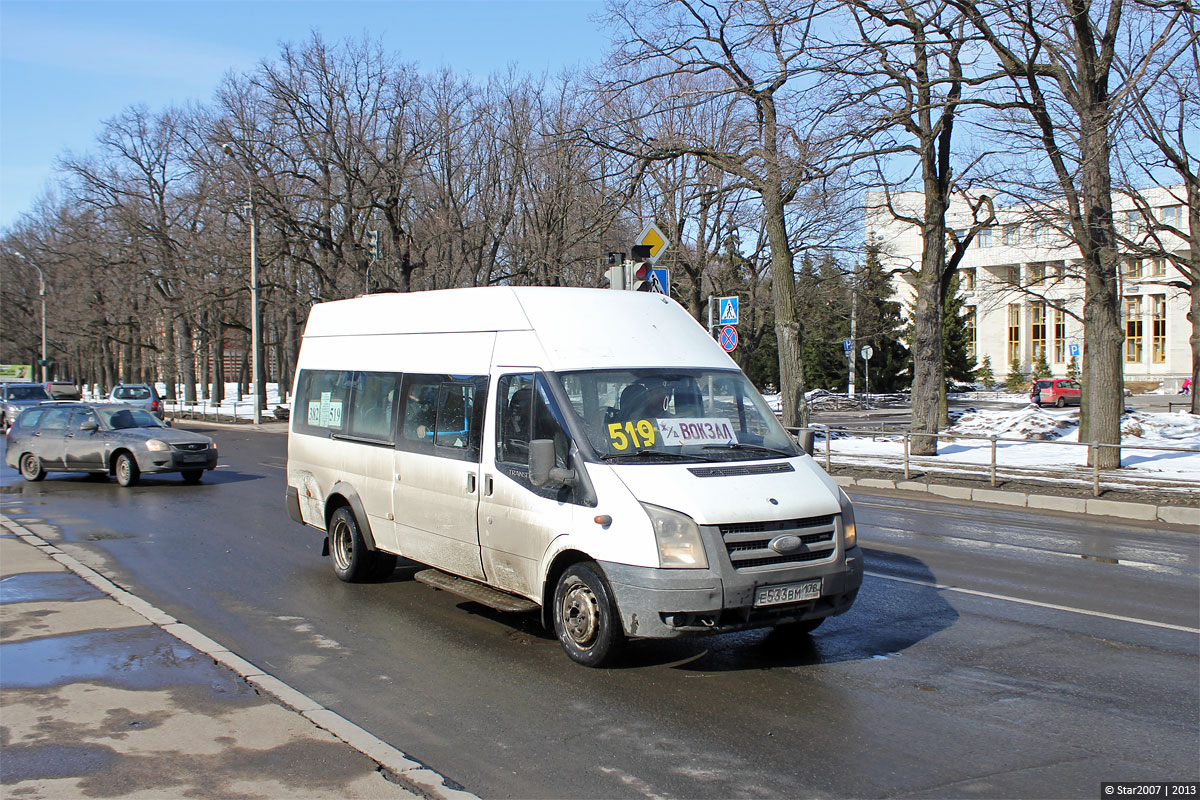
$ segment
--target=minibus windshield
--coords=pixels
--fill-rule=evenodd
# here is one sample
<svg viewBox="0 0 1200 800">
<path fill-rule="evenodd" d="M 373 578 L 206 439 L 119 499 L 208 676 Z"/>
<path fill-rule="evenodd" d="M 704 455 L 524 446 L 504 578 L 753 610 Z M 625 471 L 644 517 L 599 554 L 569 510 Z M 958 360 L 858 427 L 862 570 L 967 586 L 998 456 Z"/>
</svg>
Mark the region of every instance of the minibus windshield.
<svg viewBox="0 0 1200 800">
<path fill-rule="evenodd" d="M 802 453 L 793 438 L 783 429 L 760 395 L 741 372 L 698 369 L 635 369 L 558 372 L 564 393 L 595 451 L 603 460 L 624 463 L 659 463 L 693 461 L 734 461 L 792 457 Z"/>
</svg>

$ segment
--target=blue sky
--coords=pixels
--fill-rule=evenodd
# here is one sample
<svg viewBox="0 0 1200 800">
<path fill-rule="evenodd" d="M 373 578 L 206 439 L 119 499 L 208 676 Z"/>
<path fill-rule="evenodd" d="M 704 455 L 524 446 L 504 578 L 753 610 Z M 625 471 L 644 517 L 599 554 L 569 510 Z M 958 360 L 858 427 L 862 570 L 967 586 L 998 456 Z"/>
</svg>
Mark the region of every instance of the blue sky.
<svg viewBox="0 0 1200 800">
<path fill-rule="evenodd" d="M 301 42 L 317 30 L 330 43 L 365 34 L 381 39 L 388 51 L 429 71 L 444 66 L 481 77 L 514 64 L 524 72 L 538 74 L 599 61 L 609 43 L 594 17 L 604 11 L 601 0 L 387 0 L 335 2 L 312 0 L 168 0 L 110 1 L 0 0 L 0 229 L 10 226 L 52 184 L 55 160 L 68 151 L 83 153 L 91 150 L 102 121 L 132 105 L 143 104 L 154 110 L 191 101 L 208 102 L 226 71 L 246 72 L 278 55 L 280 42 Z"/>
</svg>

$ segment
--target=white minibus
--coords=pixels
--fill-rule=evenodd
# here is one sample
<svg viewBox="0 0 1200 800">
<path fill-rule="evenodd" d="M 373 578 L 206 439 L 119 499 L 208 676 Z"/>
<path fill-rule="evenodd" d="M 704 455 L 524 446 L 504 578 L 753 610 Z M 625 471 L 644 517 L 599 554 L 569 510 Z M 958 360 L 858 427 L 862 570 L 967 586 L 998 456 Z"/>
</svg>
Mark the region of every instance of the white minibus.
<svg viewBox="0 0 1200 800">
<path fill-rule="evenodd" d="M 843 492 L 781 426 L 760 394 L 724 351 L 678 303 L 660 294 L 598 289 L 532 287 L 489 287 L 368 296 L 316 305 L 310 312 L 298 360 L 288 443 L 287 506 L 291 519 L 325 532 L 325 553 L 344 582 L 379 580 L 392 574 L 398 556 L 424 565 L 416 579 L 497 609 L 539 613 L 573 660 L 592 667 L 612 662 L 628 638 L 660 638 L 770 626 L 807 635 L 826 618 L 849 610 L 861 583 L 863 566 L 851 504 Z"/>
</svg>

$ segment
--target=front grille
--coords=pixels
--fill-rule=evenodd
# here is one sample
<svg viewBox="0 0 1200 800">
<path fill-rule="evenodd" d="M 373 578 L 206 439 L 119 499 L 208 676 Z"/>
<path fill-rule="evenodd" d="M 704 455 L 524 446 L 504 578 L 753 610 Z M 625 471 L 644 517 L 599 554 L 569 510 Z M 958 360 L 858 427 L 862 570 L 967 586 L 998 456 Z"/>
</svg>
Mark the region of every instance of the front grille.
<svg viewBox="0 0 1200 800">
<path fill-rule="evenodd" d="M 173 443 L 172 446 L 175 450 L 192 452 L 197 451 L 203 451 L 208 449 L 207 443 Z"/>
<path fill-rule="evenodd" d="M 835 515 L 823 515 L 801 519 L 726 524 L 717 526 L 724 542 L 729 559 L 735 569 L 744 569 L 812 563 L 832 559 L 837 553 Z M 801 545 L 797 551 L 785 554 L 778 553 L 770 548 L 770 542 L 780 536 L 793 535 L 800 539 Z"/>
</svg>

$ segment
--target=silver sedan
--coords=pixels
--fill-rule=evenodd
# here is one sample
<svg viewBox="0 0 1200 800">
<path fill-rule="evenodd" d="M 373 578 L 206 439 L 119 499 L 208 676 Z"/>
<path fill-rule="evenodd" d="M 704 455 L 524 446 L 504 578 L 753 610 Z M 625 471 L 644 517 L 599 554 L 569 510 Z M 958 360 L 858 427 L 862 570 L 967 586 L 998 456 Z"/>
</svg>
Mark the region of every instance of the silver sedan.
<svg viewBox="0 0 1200 800">
<path fill-rule="evenodd" d="M 187 483 L 198 483 L 204 471 L 216 468 L 218 455 L 213 439 L 201 434 L 169 427 L 147 411 L 123 405 L 65 402 L 44 404 L 24 411 L 9 431 L 6 458 L 8 464 L 19 469 L 26 481 L 40 481 L 51 471 L 79 472 L 115 476 L 122 486 L 131 486 L 144 473 L 179 472 Z"/>
</svg>

